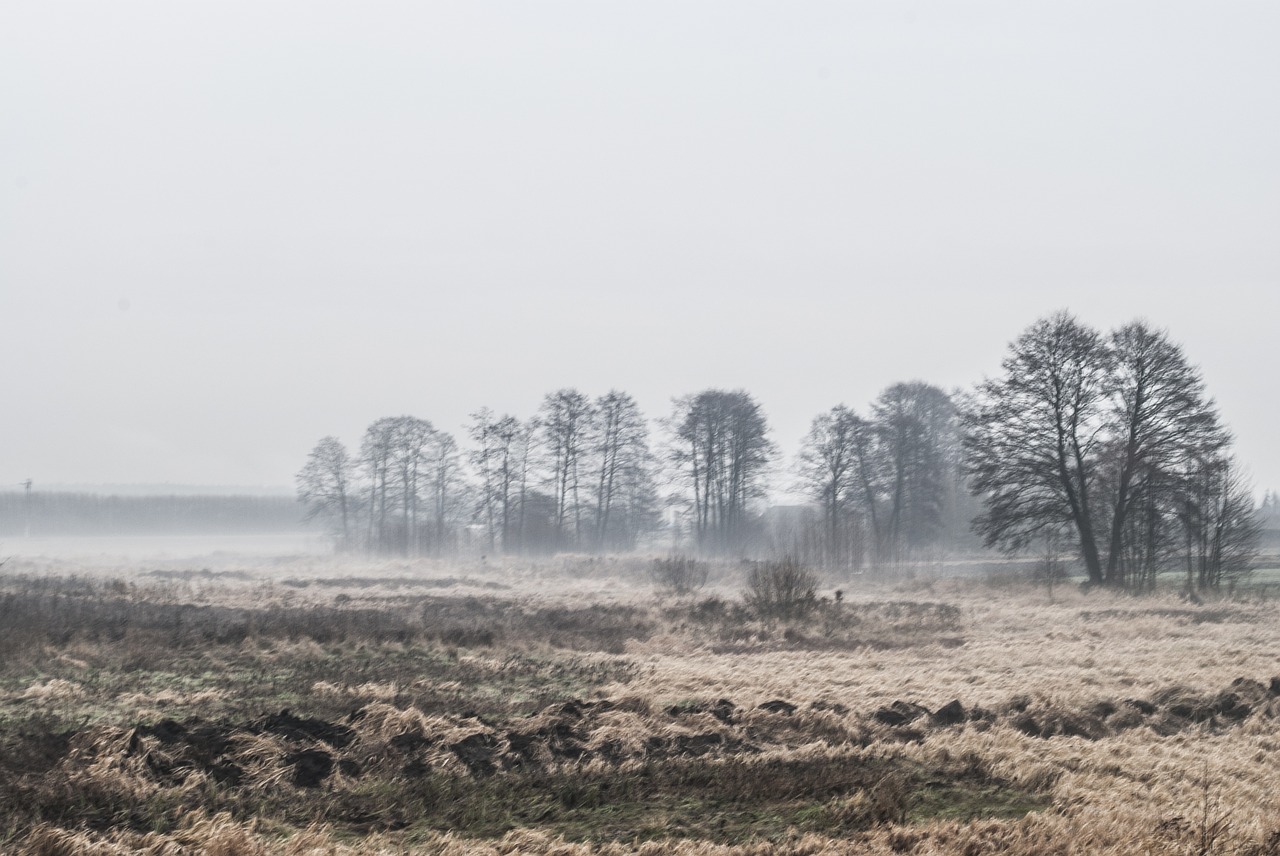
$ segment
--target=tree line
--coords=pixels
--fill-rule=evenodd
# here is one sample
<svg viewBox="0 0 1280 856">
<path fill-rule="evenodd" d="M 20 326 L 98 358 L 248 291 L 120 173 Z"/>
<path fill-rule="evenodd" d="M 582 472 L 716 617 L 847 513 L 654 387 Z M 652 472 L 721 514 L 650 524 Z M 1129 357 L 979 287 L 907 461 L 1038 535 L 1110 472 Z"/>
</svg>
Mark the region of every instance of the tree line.
<svg viewBox="0 0 1280 856">
<path fill-rule="evenodd" d="M 29 493 L 0 491 L 0 537 L 11 538 L 29 535 L 37 537 L 99 535 L 212 534 L 289 532 L 298 530 L 300 523 L 297 503 L 288 496 L 212 495 L 164 495 L 124 496 L 65 491 L 35 491 Z"/>
<path fill-rule="evenodd" d="M 919 381 L 892 384 L 860 412 L 842 403 L 815 417 L 792 466 L 783 466 L 760 403 L 743 390 L 710 389 L 677 398 L 655 432 L 630 395 L 615 390 L 593 398 L 573 388 L 551 392 L 529 418 L 480 409 L 471 415 L 463 448 L 453 436 L 414 416 L 382 418 L 368 427 L 354 455 L 334 436 L 319 441 L 297 477 L 298 494 L 311 516 L 327 519 L 340 549 L 406 555 L 444 555 L 464 548 L 492 553 L 617 552 L 661 544 L 707 554 L 784 552 L 838 571 L 884 570 L 980 544 L 1010 553 L 1076 554 L 1090 581 L 1145 592 L 1161 571 L 1184 570 L 1190 587 L 1213 588 L 1247 570 L 1257 549 L 1258 517 L 1225 428 L 1197 370 L 1166 333 L 1139 321 L 1104 334 L 1063 312 L 1036 322 L 1011 344 L 1000 376 L 952 393 Z M 780 526 L 781 510 L 764 508 L 769 488 L 787 485 L 810 502 Z"/>
<path fill-rule="evenodd" d="M 468 545 L 495 553 L 526 554 L 571 550 L 626 551 L 659 528 L 661 509 L 648 424 L 631 396 L 614 390 L 593 400 L 578 390 L 564 389 L 546 395 L 537 413 L 524 419 L 483 408 L 473 413 L 467 429 L 468 449 L 464 451 L 455 438 L 423 419 L 408 416 L 381 418 L 368 427 L 354 456 L 336 437 L 324 437 L 313 449 L 297 478 L 298 494 L 312 517 L 324 517 L 333 529 L 339 548 L 408 555 L 442 555 Z"/>
</svg>

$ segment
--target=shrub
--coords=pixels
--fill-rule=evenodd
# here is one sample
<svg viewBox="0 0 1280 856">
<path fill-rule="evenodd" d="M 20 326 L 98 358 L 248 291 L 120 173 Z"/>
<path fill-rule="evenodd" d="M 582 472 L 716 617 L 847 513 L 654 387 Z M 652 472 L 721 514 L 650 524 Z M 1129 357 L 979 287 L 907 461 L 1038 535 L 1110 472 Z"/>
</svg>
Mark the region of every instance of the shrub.
<svg viewBox="0 0 1280 856">
<path fill-rule="evenodd" d="M 667 558 L 655 559 L 651 566 L 650 572 L 654 585 L 661 590 L 677 594 L 687 594 L 704 586 L 708 578 L 708 564 L 686 556 L 672 556 Z"/>
<path fill-rule="evenodd" d="M 810 612 L 817 604 L 816 591 L 818 584 L 817 576 L 805 569 L 795 557 L 786 557 L 781 560 L 755 563 L 750 570 L 747 581 L 747 590 L 744 596 L 747 603 L 759 616 L 784 619 L 800 617 Z"/>
</svg>

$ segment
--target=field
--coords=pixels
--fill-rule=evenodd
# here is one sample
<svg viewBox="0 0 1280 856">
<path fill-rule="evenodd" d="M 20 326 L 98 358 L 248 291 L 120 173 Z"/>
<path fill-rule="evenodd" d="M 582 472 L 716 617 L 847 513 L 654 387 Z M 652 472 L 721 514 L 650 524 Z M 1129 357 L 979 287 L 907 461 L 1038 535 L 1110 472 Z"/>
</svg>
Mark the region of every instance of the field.
<svg viewBox="0 0 1280 856">
<path fill-rule="evenodd" d="M 15 557 L 0 569 L 0 850 L 18 854 L 626 853 L 1280 853 L 1280 592 L 1253 586 L 1221 601 L 1185 601 L 1172 594 L 1142 600 L 1060 584 L 1052 589 L 970 579 L 826 581 L 814 609 L 789 619 L 759 617 L 742 602 L 743 566 L 715 565 L 706 587 L 682 596 L 654 590 L 646 560 L 573 557 L 527 563 L 338 562 L 318 555 L 253 559 L 224 554 L 199 560 L 120 561 Z"/>
</svg>

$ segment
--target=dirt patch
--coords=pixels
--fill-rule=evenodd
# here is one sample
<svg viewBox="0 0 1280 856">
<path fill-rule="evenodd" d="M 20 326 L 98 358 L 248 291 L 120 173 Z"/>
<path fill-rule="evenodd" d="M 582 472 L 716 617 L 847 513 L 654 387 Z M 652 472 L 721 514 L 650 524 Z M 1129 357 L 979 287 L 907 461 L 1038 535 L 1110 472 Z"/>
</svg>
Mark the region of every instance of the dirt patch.
<svg viewBox="0 0 1280 856">
<path fill-rule="evenodd" d="M 58 766 L 69 751 L 75 731 L 64 727 L 56 720 L 46 717 L 34 717 L 12 724 L 0 734 L 0 775 L 41 774 Z"/>
<path fill-rule="evenodd" d="M 319 741 L 335 748 L 344 748 L 355 738 L 355 730 L 345 725 L 327 722 L 316 718 L 301 718 L 293 715 L 287 708 L 276 714 L 268 716 L 249 725 L 246 729 L 249 733 L 258 734 L 267 733 L 279 735 L 290 741 Z"/>
</svg>

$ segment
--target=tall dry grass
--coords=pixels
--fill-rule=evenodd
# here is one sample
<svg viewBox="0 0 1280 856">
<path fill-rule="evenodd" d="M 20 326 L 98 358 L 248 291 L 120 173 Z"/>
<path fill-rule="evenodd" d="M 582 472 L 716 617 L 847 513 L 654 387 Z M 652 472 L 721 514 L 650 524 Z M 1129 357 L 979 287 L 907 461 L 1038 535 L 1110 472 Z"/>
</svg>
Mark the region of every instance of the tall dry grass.
<svg viewBox="0 0 1280 856">
<path fill-rule="evenodd" d="M 105 722 L 74 736 L 61 769 L 74 771 L 66 797 L 100 788 L 119 810 L 172 797 L 161 829 L 93 828 L 52 819 L 9 831 L 8 850 L 19 854 L 498 853 L 867 853 L 1280 854 L 1280 736 L 1272 702 L 1255 700 L 1239 718 L 1210 708 L 1241 677 L 1265 685 L 1280 672 L 1280 606 L 1272 602 L 1186 603 L 1172 596 L 1138 600 L 1102 591 L 998 589 L 971 582 L 937 583 L 927 590 L 849 587 L 843 603 L 820 602 L 809 616 L 776 627 L 752 622 L 731 579 L 692 598 L 655 597 L 648 585 L 616 583 L 592 566 L 557 589 L 545 568 L 514 575 L 508 589 L 413 590 L 392 582 L 293 587 L 249 581 L 200 585 L 200 607 L 240 611 L 264 603 L 281 622 L 261 621 L 244 640 L 207 639 L 189 644 L 254 650 L 283 664 L 324 659 L 362 644 L 373 660 L 417 644 L 461 664 L 455 704 L 470 704 L 474 689 L 536 650 L 545 666 L 561 657 L 603 657 L 625 661 L 627 669 L 602 672 L 590 695 L 615 701 L 612 709 L 590 715 L 575 736 L 592 758 L 580 775 L 613 775 L 604 754 L 640 759 L 654 737 L 669 741 L 718 738 L 712 757 L 733 758 L 734 740 L 752 744 L 768 761 L 816 763 L 822 758 L 890 758 L 925 769 L 968 769 L 1043 795 L 1043 807 L 1019 817 L 968 820 L 891 818 L 835 835 L 796 830 L 765 841 L 568 841 L 533 824 L 496 838 L 473 839 L 420 822 L 410 830 L 358 830 L 344 822 L 312 824 L 304 811 L 273 822 L 218 811 L 207 775 L 166 783 L 154 771 L 181 760 L 172 746 L 144 736 L 142 753 L 126 751 L 136 721 Z M 144 605 L 137 615 L 158 616 L 151 631 L 133 622 L 123 631 L 61 637 L 32 621 L 20 661 L 26 670 L 0 694 L 6 717 L 102 704 L 122 716 L 145 709 L 154 717 L 192 701 L 181 693 L 132 700 L 98 673 L 115 662 L 102 652 L 135 645 L 141 658 L 171 612 L 193 606 L 182 584 L 95 583 L 81 597 Z M 473 775 L 452 747 L 478 734 L 502 742 L 510 730 L 555 732 L 559 714 L 512 707 L 491 725 L 415 696 L 414 679 L 391 674 L 374 679 L 311 670 L 299 697 L 328 711 L 359 708 L 355 742 L 337 754 L 392 782 L 398 774 L 388 747 L 408 733 L 429 741 L 417 755 L 426 767 L 451 776 Z M 303 750 L 334 750 L 266 734 L 236 736 L 231 751 L 253 793 L 290 795 L 301 804 L 357 793 L 377 804 L 360 780 L 335 772 L 317 792 L 293 786 L 284 758 Z M 936 711 L 953 701 L 983 714 L 950 726 L 887 725 L 874 717 L 897 702 Z M 315 615 L 357 615 L 342 633 L 317 641 L 304 632 Z M 407 641 L 364 631 L 373 615 L 399 617 L 415 630 Z M 528 751 L 541 764 L 579 770 L 544 743 Z M 493 636 L 445 638 L 435 615 Z M 872 789 L 863 788 L 829 811 L 866 812 Z M 1156 714 L 1134 714 L 1129 702 L 1160 702 Z M 796 707 L 790 714 L 757 709 L 772 700 Z M 721 698 L 735 706 L 729 722 L 712 707 Z M 74 615 L 95 615 L 90 603 L 76 603 Z M 1189 715 L 1169 718 L 1180 704 Z"/>
</svg>

